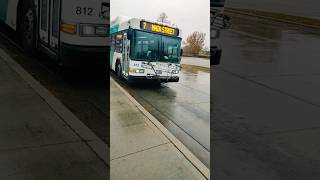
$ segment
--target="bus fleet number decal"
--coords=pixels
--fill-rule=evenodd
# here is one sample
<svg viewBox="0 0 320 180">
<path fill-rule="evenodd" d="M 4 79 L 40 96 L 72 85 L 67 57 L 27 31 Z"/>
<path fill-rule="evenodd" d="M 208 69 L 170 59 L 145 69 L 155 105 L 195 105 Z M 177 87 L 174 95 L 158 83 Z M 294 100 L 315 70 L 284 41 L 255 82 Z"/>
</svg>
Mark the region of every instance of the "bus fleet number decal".
<svg viewBox="0 0 320 180">
<path fill-rule="evenodd" d="M 90 8 L 77 6 L 76 9 L 76 11 L 75 11 L 77 15 L 81 15 L 92 16 L 93 14 L 93 8 Z"/>
</svg>

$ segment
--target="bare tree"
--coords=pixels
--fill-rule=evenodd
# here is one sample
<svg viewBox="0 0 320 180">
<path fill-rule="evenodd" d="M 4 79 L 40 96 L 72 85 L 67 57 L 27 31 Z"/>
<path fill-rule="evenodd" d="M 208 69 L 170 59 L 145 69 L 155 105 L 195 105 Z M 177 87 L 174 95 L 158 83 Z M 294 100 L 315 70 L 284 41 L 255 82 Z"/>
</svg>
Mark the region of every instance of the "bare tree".
<svg viewBox="0 0 320 180">
<path fill-rule="evenodd" d="M 196 31 L 187 37 L 186 41 L 182 42 L 185 44 L 185 49 L 187 52 L 185 53 L 189 53 L 193 55 L 199 55 L 200 51 L 203 50 L 205 43 L 204 44 L 206 34 Z"/>
<path fill-rule="evenodd" d="M 169 22 L 168 17 L 166 13 L 164 12 L 162 12 L 157 19 L 158 22 L 170 24 L 170 20 Z"/>
</svg>

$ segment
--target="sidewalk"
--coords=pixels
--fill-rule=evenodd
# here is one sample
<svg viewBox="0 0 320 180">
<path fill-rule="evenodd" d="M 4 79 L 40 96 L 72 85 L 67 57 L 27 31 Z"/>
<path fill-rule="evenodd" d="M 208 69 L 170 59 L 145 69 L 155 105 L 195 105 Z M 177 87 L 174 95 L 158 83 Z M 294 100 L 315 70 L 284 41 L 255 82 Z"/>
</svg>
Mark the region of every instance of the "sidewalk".
<svg viewBox="0 0 320 180">
<path fill-rule="evenodd" d="M 98 138 L 69 111 L 48 91 L 35 80 L 15 62 L 0 48 L 0 179 L 9 180 L 69 180 L 107 180 L 109 175 L 108 171 L 106 147 Z"/>
<path fill-rule="evenodd" d="M 193 157 L 188 155 L 188 150 L 172 140 L 175 138 L 170 138 L 171 134 L 166 133 L 159 125 L 156 126 L 152 120 L 151 122 L 152 115 L 148 115 L 142 106 L 137 103 L 130 95 L 111 78 L 110 86 L 111 110 L 110 115 L 111 119 L 110 126 L 111 130 L 110 134 L 111 144 L 110 156 L 111 160 L 110 164 L 111 170 L 111 180 L 131 180 L 135 179 L 144 180 L 165 180 L 169 179 L 186 180 L 196 180 L 207 179 L 198 169 L 202 167 L 197 162 L 192 160 Z M 208 173 L 206 174 L 209 178 Z"/>
</svg>

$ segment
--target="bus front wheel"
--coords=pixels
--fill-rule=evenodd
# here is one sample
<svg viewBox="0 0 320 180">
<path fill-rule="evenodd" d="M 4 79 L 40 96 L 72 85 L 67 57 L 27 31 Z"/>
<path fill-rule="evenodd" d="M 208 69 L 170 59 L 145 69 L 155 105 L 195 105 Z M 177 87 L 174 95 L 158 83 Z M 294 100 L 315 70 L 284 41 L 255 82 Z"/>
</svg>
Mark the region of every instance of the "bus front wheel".
<svg viewBox="0 0 320 180">
<path fill-rule="evenodd" d="M 118 63 L 116 67 L 116 73 L 118 78 L 121 78 L 122 76 L 122 68 L 120 63 Z"/>
</svg>

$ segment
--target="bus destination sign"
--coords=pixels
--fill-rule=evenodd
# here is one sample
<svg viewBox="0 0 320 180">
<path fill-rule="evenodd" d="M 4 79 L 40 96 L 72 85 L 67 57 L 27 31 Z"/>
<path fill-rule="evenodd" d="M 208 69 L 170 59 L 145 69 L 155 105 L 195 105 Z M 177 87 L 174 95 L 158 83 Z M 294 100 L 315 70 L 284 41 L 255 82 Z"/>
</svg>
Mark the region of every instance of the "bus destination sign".
<svg viewBox="0 0 320 180">
<path fill-rule="evenodd" d="M 170 27 L 157 24 L 144 21 L 140 21 L 142 22 L 140 23 L 141 29 L 149 31 L 163 34 L 171 36 L 178 36 L 179 34 L 179 30 L 175 28 Z"/>
</svg>

